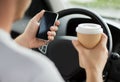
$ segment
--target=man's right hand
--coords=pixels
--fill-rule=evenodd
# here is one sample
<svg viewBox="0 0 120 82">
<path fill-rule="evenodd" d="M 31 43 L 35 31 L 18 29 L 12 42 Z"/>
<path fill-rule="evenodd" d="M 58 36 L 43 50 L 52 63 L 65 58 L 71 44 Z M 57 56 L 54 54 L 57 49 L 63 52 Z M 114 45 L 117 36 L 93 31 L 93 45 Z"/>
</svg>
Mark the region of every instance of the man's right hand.
<svg viewBox="0 0 120 82">
<path fill-rule="evenodd" d="M 47 35 L 48 33 L 48 41 L 45 41 L 41 39 L 36 38 L 36 34 L 39 27 L 39 22 L 43 16 L 45 11 L 46 10 L 42 10 L 42 11 L 35 15 L 29 22 L 25 30 L 20 36 L 15 39 L 16 42 L 22 46 L 29 48 L 37 48 L 43 45 L 44 45 L 49 41 L 53 41 L 55 36 L 56 36 L 56 32 L 58 29 L 59 24 L 60 26 L 60 22 L 58 21 L 55 22 L 55 25 L 50 27 L 50 31 L 48 31 Z"/>
</svg>

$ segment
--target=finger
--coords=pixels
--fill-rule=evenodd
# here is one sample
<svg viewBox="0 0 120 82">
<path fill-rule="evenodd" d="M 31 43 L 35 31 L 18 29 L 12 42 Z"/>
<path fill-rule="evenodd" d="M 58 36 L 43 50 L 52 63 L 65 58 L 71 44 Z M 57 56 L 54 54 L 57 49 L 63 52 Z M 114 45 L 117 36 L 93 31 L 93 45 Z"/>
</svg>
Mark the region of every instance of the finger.
<svg viewBox="0 0 120 82">
<path fill-rule="evenodd" d="M 79 41 L 77 40 L 73 40 L 72 43 L 74 47 L 75 47 L 78 52 L 79 52 L 79 50 L 83 48 Z"/>
<path fill-rule="evenodd" d="M 52 31 L 57 31 L 58 29 L 58 27 L 56 26 L 51 26 L 50 29 Z"/>
<path fill-rule="evenodd" d="M 59 26 L 60 25 L 60 21 L 58 19 L 55 23 L 56 26 Z"/>
<path fill-rule="evenodd" d="M 47 32 L 48 36 L 54 36 L 52 37 L 56 36 L 56 32 L 52 31 L 53 32 L 49 31 L 48 30 L 48 34 Z"/>
<path fill-rule="evenodd" d="M 51 41 L 55 40 L 54 39 L 54 37 L 52 36 L 48 36 L 48 40 Z"/>
<path fill-rule="evenodd" d="M 107 42 L 107 38 L 108 39 L 106 35 L 103 33 L 101 39 L 101 41 L 99 45 L 101 45 L 106 46 Z"/>
<path fill-rule="evenodd" d="M 43 10 L 41 11 L 33 17 L 33 20 L 39 21 L 43 16 L 45 11 L 46 10 Z"/>
</svg>

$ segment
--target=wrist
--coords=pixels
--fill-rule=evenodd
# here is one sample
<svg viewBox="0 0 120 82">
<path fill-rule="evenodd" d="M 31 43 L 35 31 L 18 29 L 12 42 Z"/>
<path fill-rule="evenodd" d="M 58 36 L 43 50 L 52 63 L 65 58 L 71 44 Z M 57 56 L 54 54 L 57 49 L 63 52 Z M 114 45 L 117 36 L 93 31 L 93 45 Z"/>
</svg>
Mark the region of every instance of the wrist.
<svg viewBox="0 0 120 82">
<path fill-rule="evenodd" d="M 98 70 L 94 69 L 96 70 L 86 70 L 87 81 L 85 82 L 103 82 L 102 73 L 103 72 Z"/>
<path fill-rule="evenodd" d="M 102 77 L 102 71 L 94 70 L 88 70 L 90 71 L 86 70 L 86 74 L 94 74 L 95 76 L 95 74 Z"/>
<path fill-rule="evenodd" d="M 95 72 L 96 73 L 102 74 L 103 70 L 99 68 L 93 68 L 89 69 L 85 69 L 87 73 Z"/>
</svg>

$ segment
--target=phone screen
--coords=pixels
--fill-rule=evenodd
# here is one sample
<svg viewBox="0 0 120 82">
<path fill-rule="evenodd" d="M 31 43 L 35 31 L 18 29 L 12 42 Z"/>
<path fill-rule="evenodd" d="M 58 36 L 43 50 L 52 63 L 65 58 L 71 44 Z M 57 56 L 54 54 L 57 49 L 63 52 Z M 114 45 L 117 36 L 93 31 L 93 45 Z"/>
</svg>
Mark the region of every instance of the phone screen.
<svg viewBox="0 0 120 82">
<path fill-rule="evenodd" d="M 47 33 L 50 29 L 50 27 L 54 25 L 56 20 L 57 20 L 58 16 L 58 14 L 56 13 L 54 13 L 46 11 L 43 16 L 40 22 L 40 24 L 36 37 L 41 39 L 48 40 L 48 36 Z"/>
</svg>

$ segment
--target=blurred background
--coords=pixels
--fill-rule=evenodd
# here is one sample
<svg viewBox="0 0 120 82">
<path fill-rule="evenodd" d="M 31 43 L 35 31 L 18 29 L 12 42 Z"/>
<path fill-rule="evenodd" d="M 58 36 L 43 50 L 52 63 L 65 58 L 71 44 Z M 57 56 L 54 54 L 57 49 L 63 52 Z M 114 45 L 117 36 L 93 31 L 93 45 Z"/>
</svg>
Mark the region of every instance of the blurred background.
<svg viewBox="0 0 120 82">
<path fill-rule="evenodd" d="M 116 23 L 120 24 L 120 0 L 32 0 L 32 3 L 30 7 L 26 13 L 25 17 L 21 20 L 16 22 L 13 26 L 13 31 L 15 31 L 19 33 L 22 33 L 24 30 L 28 22 L 31 18 L 32 17 L 41 10 L 44 9 L 50 11 L 56 12 L 64 9 L 71 8 L 75 8 L 84 7 L 92 10 L 99 14 L 106 19 L 113 21 Z"/>
<path fill-rule="evenodd" d="M 120 23 L 120 0 L 64 0 L 66 4 L 69 4 L 66 6 L 73 7 L 85 7 L 93 10 L 100 14 L 102 16 L 109 19 L 114 20 L 115 20 L 115 21 Z"/>
</svg>

